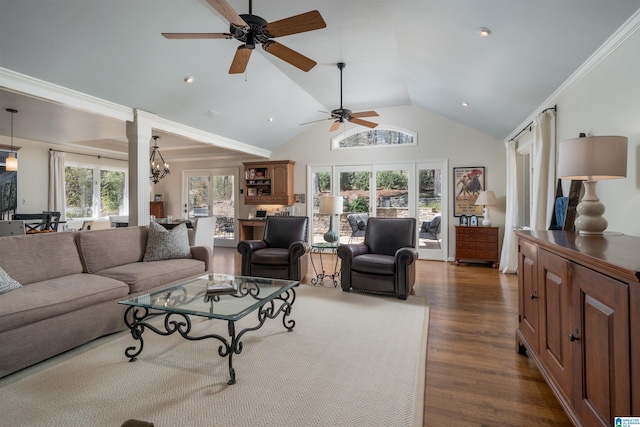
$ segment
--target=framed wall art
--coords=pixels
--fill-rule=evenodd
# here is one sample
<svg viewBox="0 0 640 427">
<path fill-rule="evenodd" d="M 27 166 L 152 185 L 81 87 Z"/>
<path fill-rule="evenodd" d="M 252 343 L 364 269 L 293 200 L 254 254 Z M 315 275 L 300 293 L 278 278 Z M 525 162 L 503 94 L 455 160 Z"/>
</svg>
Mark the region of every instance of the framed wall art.
<svg viewBox="0 0 640 427">
<path fill-rule="evenodd" d="M 453 167 L 454 196 L 454 216 L 457 217 L 464 215 L 469 216 L 473 215 L 482 216 L 482 205 L 475 205 L 475 202 L 480 192 L 485 190 L 485 167 Z"/>
</svg>

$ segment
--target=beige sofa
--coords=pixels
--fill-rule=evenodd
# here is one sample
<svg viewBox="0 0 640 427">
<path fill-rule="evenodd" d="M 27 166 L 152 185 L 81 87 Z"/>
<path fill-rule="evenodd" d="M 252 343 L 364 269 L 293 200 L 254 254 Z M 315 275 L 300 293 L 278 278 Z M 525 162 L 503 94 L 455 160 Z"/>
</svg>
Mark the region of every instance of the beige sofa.
<svg viewBox="0 0 640 427">
<path fill-rule="evenodd" d="M 0 295 L 0 378 L 101 336 L 126 329 L 123 318 L 126 307 L 116 302 L 211 271 L 212 261 L 211 249 L 207 247 L 191 247 L 192 258 L 173 259 L 143 263 L 149 229 L 142 226 L 89 231 L 47 233 L 0 238 L 0 267 L 24 286 Z"/>
</svg>

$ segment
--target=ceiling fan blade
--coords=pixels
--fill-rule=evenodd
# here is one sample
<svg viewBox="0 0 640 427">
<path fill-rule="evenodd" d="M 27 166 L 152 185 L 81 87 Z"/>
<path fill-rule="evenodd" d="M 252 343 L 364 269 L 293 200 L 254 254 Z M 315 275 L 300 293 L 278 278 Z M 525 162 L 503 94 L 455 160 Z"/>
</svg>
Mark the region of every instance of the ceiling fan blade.
<svg viewBox="0 0 640 427">
<path fill-rule="evenodd" d="M 311 31 L 327 27 L 326 24 L 319 12 L 316 10 L 269 23 L 264 26 L 265 32 L 271 37 L 279 37 Z"/>
<path fill-rule="evenodd" d="M 329 132 L 333 132 L 339 129 L 341 122 L 338 120 L 336 120 L 332 125 L 330 129 L 329 128 Z"/>
<path fill-rule="evenodd" d="M 207 0 L 207 4 L 208 3 L 219 13 L 231 23 L 239 27 L 248 27 L 248 25 L 227 2 L 226 0 Z"/>
<path fill-rule="evenodd" d="M 312 69 L 317 63 L 309 58 L 275 41 L 270 40 L 262 45 L 264 50 L 273 55 L 306 72 Z"/>
<path fill-rule="evenodd" d="M 302 123 L 299 125 L 304 125 L 316 123 L 323 121 L 330 120 L 334 119 L 330 117 L 328 118 L 326 118 L 312 121 L 308 122 Z"/>
<path fill-rule="evenodd" d="M 234 37 L 230 34 L 226 33 L 161 33 L 165 38 L 170 39 L 230 39 Z"/>
<path fill-rule="evenodd" d="M 379 124 L 371 122 L 359 119 L 355 117 L 351 116 L 348 120 L 352 123 L 371 128 L 375 128 Z"/>
<path fill-rule="evenodd" d="M 239 74 L 244 73 L 251 55 L 252 49 L 247 48 L 245 44 L 238 47 L 229 70 L 229 74 Z"/>
<path fill-rule="evenodd" d="M 351 113 L 351 117 L 357 117 L 355 118 L 366 117 L 372 117 L 379 116 L 379 114 L 377 112 L 373 111 L 362 111 L 364 112 Z"/>
</svg>

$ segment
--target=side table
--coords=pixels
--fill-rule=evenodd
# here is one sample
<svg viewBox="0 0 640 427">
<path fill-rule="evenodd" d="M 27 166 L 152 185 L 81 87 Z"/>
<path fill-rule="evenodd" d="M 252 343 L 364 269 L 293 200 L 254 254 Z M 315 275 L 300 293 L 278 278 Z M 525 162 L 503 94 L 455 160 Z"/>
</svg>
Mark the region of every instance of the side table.
<svg viewBox="0 0 640 427">
<path fill-rule="evenodd" d="M 338 270 L 337 243 L 331 243 L 324 242 L 320 243 L 315 243 L 311 245 L 311 261 L 315 276 L 316 277 L 311 279 L 311 284 L 315 286 L 319 283 L 323 282 L 325 278 L 330 278 L 335 288 L 337 287 L 340 275 L 340 271 Z M 335 257 L 335 263 L 333 268 L 333 272 L 329 272 L 325 271 L 323 259 L 323 252 L 331 250 L 331 255 Z M 314 260 L 313 254 L 319 254 L 319 269 L 318 269 Z"/>
</svg>

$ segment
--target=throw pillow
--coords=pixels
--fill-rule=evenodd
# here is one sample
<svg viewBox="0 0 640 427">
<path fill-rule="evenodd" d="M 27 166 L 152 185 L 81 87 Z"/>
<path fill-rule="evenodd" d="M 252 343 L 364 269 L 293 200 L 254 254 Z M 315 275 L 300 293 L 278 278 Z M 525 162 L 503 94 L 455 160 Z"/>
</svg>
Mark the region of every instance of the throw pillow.
<svg viewBox="0 0 640 427">
<path fill-rule="evenodd" d="M 19 282 L 12 278 L 0 267 L 0 294 L 1 294 L 23 287 Z"/>
<path fill-rule="evenodd" d="M 150 224 L 147 245 L 143 261 L 155 261 L 179 258 L 191 258 L 191 252 L 189 244 L 187 228 L 185 224 L 180 224 L 169 231 L 157 223 L 152 221 Z"/>
<path fill-rule="evenodd" d="M 364 221 L 363 220 L 359 220 L 357 224 L 359 230 L 366 230 L 366 225 Z"/>
</svg>

